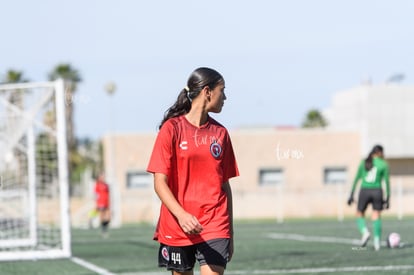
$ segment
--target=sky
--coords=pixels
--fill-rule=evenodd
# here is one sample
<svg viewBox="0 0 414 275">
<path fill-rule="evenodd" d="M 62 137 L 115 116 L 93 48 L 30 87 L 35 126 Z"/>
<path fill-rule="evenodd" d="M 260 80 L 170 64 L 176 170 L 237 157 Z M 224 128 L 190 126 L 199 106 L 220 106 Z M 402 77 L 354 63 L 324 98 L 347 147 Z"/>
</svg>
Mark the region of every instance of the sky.
<svg viewBox="0 0 414 275">
<path fill-rule="evenodd" d="M 75 111 L 75 130 L 78 137 L 97 139 L 110 132 L 123 133 L 156 132 L 165 110 L 171 106 L 193 70 L 199 67 L 212 67 L 225 77 L 227 98 L 222 113 L 211 115 L 231 130 L 244 127 L 300 126 L 307 112 L 314 108 L 322 110 L 328 107 L 335 92 L 352 88 L 367 80 L 379 85 L 395 74 L 405 74 L 403 85 L 413 85 L 414 78 L 414 1 L 406 0 L 287 0 L 283 1 L 275 0 L 212 0 L 208 1 L 186 0 L 153 0 L 149 1 L 127 0 L 116 1 L 102 0 L 75 0 L 67 1 L 45 0 L 29 1 L 19 0 L 9 1 L 1 0 L 0 80 L 9 69 L 22 71 L 27 79 L 37 82 L 47 80 L 48 73 L 59 63 L 68 63 L 80 72 L 82 79 L 72 100 Z M 115 83 L 116 89 L 113 95 L 108 95 L 105 90 L 107 83 Z"/>
</svg>

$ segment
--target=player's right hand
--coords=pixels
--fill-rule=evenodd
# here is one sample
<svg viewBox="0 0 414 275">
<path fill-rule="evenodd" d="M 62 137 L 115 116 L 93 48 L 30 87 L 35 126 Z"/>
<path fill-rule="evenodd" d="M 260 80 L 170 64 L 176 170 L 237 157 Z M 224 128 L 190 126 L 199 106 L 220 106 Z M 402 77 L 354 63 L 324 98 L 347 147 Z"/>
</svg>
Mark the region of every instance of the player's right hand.
<svg viewBox="0 0 414 275">
<path fill-rule="evenodd" d="M 353 196 L 350 196 L 347 202 L 348 205 L 351 205 L 354 201 Z"/>
</svg>

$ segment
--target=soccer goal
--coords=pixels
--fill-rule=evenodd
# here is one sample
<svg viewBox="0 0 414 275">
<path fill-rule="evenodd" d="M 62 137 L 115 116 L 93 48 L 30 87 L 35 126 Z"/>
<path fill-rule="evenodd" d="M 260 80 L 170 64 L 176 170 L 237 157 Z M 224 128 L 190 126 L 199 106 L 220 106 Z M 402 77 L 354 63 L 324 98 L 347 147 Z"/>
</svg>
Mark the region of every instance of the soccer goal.
<svg viewBox="0 0 414 275">
<path fill-rule="evenodd" d="M 71 256 L 70 241 L 70 234 L 67 153 L 65 109 L 65 92 L 63 79 L 52 82 L 8 84 L 0 85 L 0 261 L 57 258 L 67 257 Z"/>
</svg>

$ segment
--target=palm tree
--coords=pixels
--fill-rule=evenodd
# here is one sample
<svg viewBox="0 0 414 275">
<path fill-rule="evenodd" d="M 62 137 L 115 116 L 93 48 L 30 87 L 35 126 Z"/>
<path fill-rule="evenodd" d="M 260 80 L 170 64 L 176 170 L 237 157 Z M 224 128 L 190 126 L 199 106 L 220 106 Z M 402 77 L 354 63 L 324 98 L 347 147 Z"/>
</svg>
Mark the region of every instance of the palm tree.
<svg viewBox="0 0 414 275">
<path fill-rule="evenodd" d="M 6 75 L 2 81 L 5 84 L 26 82 L 29 81 L 22 76 L 24 75 L 22 71 L 18 71 L 11 69 L 6 72 Z M 21 108 L 23 103 L 23 98 L 22 91 L 20 90 L 13 90 L 10 94 L 8 100 L 9 102 L 17 107 Z"/>
<path fill-rule="evenodd" d="M 22 71 L 18 71 L 11 69 L 9 69 L 6 73 L 6 75 L 4 79 L 3 78 L 3 83 L 17 83 L 26 82 L 29 80 L 27 80 L 23 77 L 23 73 Z"/>
<path fill-rule="evenodd" d="M 327 122 L 326 120 L 320 112 L 320 111 L 316 109 L 312 109 L 307 112 L 305 119 L 302 124 L 302 127 L 305 128 L 323 128 L 327 126 Z"/>
<path fill-rule="evenodd" d="M 76 148 L 76 142 L 74 122 L 74 105 L 73 94 L 75 93 L 78 83 L 82 81 L 82 79 L 79 72 L 68 63 L 61 63 L 56 66 L 49 74 L 48 78 L 52 81 L 61 78 L 65 81 L 65 93 L 66 113 L 67 135 L 67 139 L 68 145 L 70 152 Z"/>
</svg>

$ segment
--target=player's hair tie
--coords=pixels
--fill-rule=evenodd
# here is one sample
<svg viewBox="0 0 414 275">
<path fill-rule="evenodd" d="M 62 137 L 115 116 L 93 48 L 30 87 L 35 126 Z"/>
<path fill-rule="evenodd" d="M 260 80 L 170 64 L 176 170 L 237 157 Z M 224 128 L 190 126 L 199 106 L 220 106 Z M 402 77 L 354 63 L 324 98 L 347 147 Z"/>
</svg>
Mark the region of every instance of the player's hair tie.
<svg viewBox="0 0 414 275">
<path fill-rule="evenodd" d="M 191 104 L 192 100 L 190 96 L 190 91 L 188 86 L 185 86 L 184 89 L 186 91 L 186 95 L 188 99 L 190 102 Z"/>
</svg>

